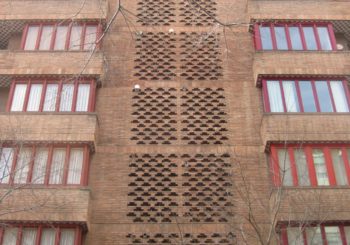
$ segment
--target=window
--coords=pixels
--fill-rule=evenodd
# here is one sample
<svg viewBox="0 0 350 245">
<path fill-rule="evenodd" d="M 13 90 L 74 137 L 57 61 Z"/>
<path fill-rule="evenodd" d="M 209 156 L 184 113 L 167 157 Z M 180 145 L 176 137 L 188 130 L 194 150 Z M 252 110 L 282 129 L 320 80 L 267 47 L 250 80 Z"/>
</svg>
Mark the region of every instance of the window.
<svg viewBox="0 0 350 245">
<path fill-rule="evenodd" d="M 87 183 L 86 175 L 89 162 L 89 150 L 88 146 L 77 146 L 73 145 L 59 146 L 48 146 L 34 145 L 36 146 L 8 147 L 4 147 L 0 149 L 1 158 L 0 159 L 0 184 L 27 184 L 50 185 L 86 185 Z"/>
<path fill-rule="evenodd" d="M 99 37 L 99 33 L 101 32 L 101 26 L 96 23 L 72 23 L 68 24 L 54 23 L 50 24 L 30 24 L 25 27 L 23 37 L 22 48 L 25 50 L 93 50 Z"/>
<path fill-rule="evenodd" d="M 288 112 L 299 112 L 303 113 L 316 112 L 349 112 L 349 91 L 346 81 L 338 80 L 331 80 L 321 79 L 317 80 L 309 79 L 302 79 L 298 80 L 288 79 L 283 80 L 279 79 L 268 79 L 263 81 L 263 90 L 265 109 L 266 112 L 279 112 L 283 113 Z"/>
<path fill-rule="evenodd" d="M 286 146 L 282 145 L 271 145 L 271 160 L 274 182 L 276 186 L 349 186 L 350 182 L 350 145 L 337 145 L 339 144 L 330 145 L 318 144 L 320 145 L 304 144 L 299 145 L 295 144 L 291 144 Z"/>
<path fill-rule="evenodd" d="M 40 225 L 34 224 L 32 225 L 28 224 L 23 225 L 16 225 L 14 226 L 8 225 L 4 228 L 0 228 L 0 245 L 14 245 L 12 244 L 22 245 L 81 245 L 82 243 L 82 228 L 78 226 L 74 225 L 59 225 L 61 226 L 53 225 Z"/>
<path fill-rule="evenodd" d="M 281 235 L 282 245 L 318 245 L 322 244 L 335 245 L 346 245 L 350 244 L 350 225 L 334 225 L 322 224 L 315 226 L 282 226 Z"/>
<path fill-rule="evenodd" d="M 306 23 L 262 23 L 254 25 L 256 48 L 259 50 L 336 50 L 336 43 L 332 24 L 328 23 L 324 24 L 324 23 L 319 24 L 317 23 L 312 24 Z"/>
<path fill-rule="evenodd" d="M 59 81 L 49 81 L 31 80 L 29 81 L 14 81 L 12 84 L 9 100 L 9 111 L 32 112 L 89 112 L 94 111 L 94 105 L 95 81 L 77 81 L 73 82 Z"/>
</svg>

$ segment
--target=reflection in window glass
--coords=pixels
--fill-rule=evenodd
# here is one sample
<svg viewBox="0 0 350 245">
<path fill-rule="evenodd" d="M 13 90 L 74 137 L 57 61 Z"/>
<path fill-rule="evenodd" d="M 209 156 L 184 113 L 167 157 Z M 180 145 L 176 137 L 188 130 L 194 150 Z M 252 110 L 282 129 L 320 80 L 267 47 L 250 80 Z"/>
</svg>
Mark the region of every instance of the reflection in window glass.
<svg viewBox="0 0 350 245">
<path fill-rule="evenodd" d="M 317 27 L 317 29 L 322 50 L 332 50 L 332 47 L 330 38 L 329 34 L 328 29 L 327 27 Z"/>
<path fill-rule="evenodd" d="M 320 149 L 313 149 L 313 150 L 312 154 L 315 168 L 318 185 L 329 185 L 328 175 L 326 165 L 323 151 Z"/>
<path fill-rule="evenodd" d="M 293 179 L 291 169 L 290 159 L 288 153 L 289 152 L 285 149 L 279 149 L 278 152 L 278 158 L 280 173 L 280 178 L 283 179 L 283 186 L 293 186 Z"/>
<path fill-rule="evenodd" d="M 271 32 L 270 27 L 265 27 L 261 26 L 259 27 L 260 33 L 260 37 L 262 45 L 262 49 L 267 50 L 272 50 L 273 48 L 272 40 L 271 36 Z"/>
<path fill-rule="evenodd" d="M 295 50 L 303 50 L 303 47 L 301 38 L 300 34 L 299 27 L 289 27 L 289 33 L 291 41 L 292 49 Z"/>
<path fill-rule="evenodd" d="M 58 26 L 57 28 L 56 35 L 55 39 L 54 50 L 64 50 L 65 48 L 67 34 L 68 28 L 68 26 Z"/>
<path fill-rule="evenodd" d="M 305 43 L 306 41 L 306 46 L 308 50 L 317 50 L 317 45 L 314 32 L 313 27 L 302 27 L 304 33 Z"/>
<path fill-rule="evenodd" d="M 273 112 L 284 112 L 283 104 L 280 86 L 279 81 L 267 81 L 267 87 L 269 99 L 270 107 L 270 111 Z"/>
<path fill-rule="evenodd" d="M 311 83 L 310 81 L 300 81 L 299 83 L 300 91 L 302 99 L 303 109 L 304 107 L 304 112 L 316 112 L 316 106 Z"/>
<path fill-rule="evenodd" d="M 321 231 L 320 227 L 308 227 L 310 228 L 306 228 L 307 242 L 308 245 L 319 245 L 323 244 Z"/>
<path fill-rule="evenodd" d="M 34 50 L 36 46 L 36 42 L 38 37 L 39 27 L 40 26 L 30 26 L 28 29 L 28 30 L 25 43 L 24 50 Z"/>
<path fill-rule="evenodd" d="M 341 149 L 332 149 L 331 152 L 332 159 L 333 165 L 334 170 L 336 178 L 336 183 L 339 185 L 348 185 L 348 179 L 347 181 L 346 171 L 343 159 L 343 157 Z"/>
<path fill-rule="evenodd" d="M 294 81 L 282 81 L 282 84 L 284 93 L 284 97 L 287 109 L 287 112 L 298 112 L 300 111 L 299 106 L 297 94 L 296 90 L 295 83 Z"/>
<path fill-rule="evenodd" d="M 39 50 L 49 50 L 51 45 L 52 36 L 53 32 L 53 26 L 43 26 L 41 36 L 39 48 Z"/>
<path fill-rule="evenodd" d="M 338 112 L 349 112 L 349 108 L 348 103 L 345 92 L 343 84 L 341 81 L 330 81 L 330 85 L 334 101 L 336 110 Z"/>
<path fill-rule="evenodd" d="M 69 48 L 71 50 L 80 50 L 81 44 L 81 40 L 82 26 L 73 26 L 71 29 L 70 43 Z"/>
<path fill-rule="evenodd" d="M 303 149 L 295 149 L 294 151 L 294 155 L 297 172 L 298 180 L 298 185 L 301 186 L 310 186 L 309 174 L 306 157 L 305 153 Z"/>
<path fill-rule="evenodd" d="M 331 98 L 329 92 L 328 85 L 326 81 L 316 81 L 315 84 L 317 94 L 319 103 L 320 105 L 320 111 L 323 112 L 333 112 L 333 110 Z"/>
<path fill-rule="evenodd" d="M 277 49 L 280 50 L 288 50 L 288 45 L 286 36 L 285 29 L 284 27 L 276 27 L 274 28 L 276 40 L 277 45 Z"/>
<path fill-rule="evenodd" d="M 97 35 L 97 26 L 87 26 L 86 28 L 84 44 L 84 50 L 92 50 L 95 46 L 96 39 Z"/>
</svg>

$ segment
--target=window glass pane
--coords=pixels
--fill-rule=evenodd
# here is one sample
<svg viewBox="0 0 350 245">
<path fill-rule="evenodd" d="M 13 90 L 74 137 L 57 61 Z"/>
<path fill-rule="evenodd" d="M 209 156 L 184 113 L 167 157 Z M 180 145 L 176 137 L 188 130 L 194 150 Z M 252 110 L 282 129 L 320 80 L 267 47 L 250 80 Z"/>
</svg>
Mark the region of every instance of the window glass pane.
<svg viewBox="0 0 350 245">
<path fill-rule="evenodd" d="M 11 170 L 13 163 L 13 153 L 14 153 L 12 148 L 3 148 L 1 149 L 0 168 L 0 183 L 9 183 L 10 176 Z"/>
<path fill-rule="evenodd" d="M 41 84 L 32 84 L 30 88 L 29 101 L 28 99 L 27 111 L 39 111 L 40 103 L 41 99 L 42 89 L 43 85 Z"/>
<path fill-rule="evenodd" d="M 350 226 L 344 226 L 344 229 L 347 242 L 347 243 L 345 244 L 350 245 Z"/>
<path fill-rule="evenodd" d="M 269 99 L 270 109 L 271 112 L 284 112 L 283 104 L 282 99 L 281 91 L 279 81 L 267 81 L 267 87 Z"/>
<path fill-rule="evenodd" d="M 332 50 L 332 47 L 330 38 L 329 34 L 328 29 L 327 27 L 317 27 L 317 29 L 322 50 Z"/>
<path fill-rule="evenodd" d="M 63 245 L 74 245 L 75 233 L 76 232 L 72 229 L 63 229 L 61 230 L 60 243 L 58 244 Z"/>
<path fill-rule="evenodd" d="M 280 177 L 282 181 L 283 179 L 283 185 L 286 186 L 293 186 L 293 179 L 291 169 L 290 160 L 288 152 L 286 149 L 279 149 L 278 152 L 278 160 L 280 172 Z"/>
<path fill-rule="evenodd" d="M 271 33 L 270 27 L 265 27 L 261 26 L 259 27 L 260 33 L 260 37 L 262 45 L 262 49 L 265 50 L 272 50 L 273 48 L 272 42 Z"/>
<path fill-rule="evenodd" d="M 318 227 L 308 227 L 310 228 L 306 228 L 307 242 L 308 245 L 318 245 L 323 244 L 321 232 L 321 229 Z"/>
<path fill-rule="evenodd" d="M 294 149 L 294 155 L 297 172 L 298 178 L 298 185 L 301 186 L 310 186 L 309 170 L 308 169 L 306 157 L 305 153 L 303 149 Z"/>
<path fill-rule="evenodd" d="M 43 111 L 55 111 L 56 105 L 57 96 L 58 92 L 58 84 L 48 84 L 46 88 L 45 100 L 44 102 Z"/>
<path fill-rule="evenodd" d="M 317 50 L 317 45 L 314 33 L 313 27 L 302 27 L 304 34 L 307 50 Z"/>
<path fill-rule="evenodd" d="M 17 244 L 17 240 L 18 228 L 5 228 L 4 236 L 3 238 L 2 245 L 15 245 Z"/>
<path fill-rule="evenodd" d="M 56 32 L 55 42 L 54 47 L 55 50 L 64 50 L 65 48 L 66 40 L 67 38 L 68 26 L 58 26 Z"/>
<path fill-rule="evenodd" d="M 86 28 L 84 44 L 84 50 L 92 50 L 95 46 L 96 39 L 97 35 L 97 26 L 87 26 Z"/>
<path fill-rule="evenodd" d="M 51 43 L 53 32 L 53 26 L 49 26 L 51 25 L 47 26 L 43 26 L 42 31 L 39 47 L 40 50 L 49 50 L 51 45 Z"/>
<path fill-rule="evenodd" d="M 299 106 L 297 94 L 296 90 L 295 83 L 294 81 L 282 81 L 282 84 L 284 92 L 284 96 L 287 109 L 287 112 L 298 112 L 300 111 Z"/>
<path fill-rule="evenodd" d="M 53 156 L 51 166 L 50 175 L 49 184 L 62 184 L 63 179 L 64 167 L 66 153 L 66 149 L 64 148 L 55 148 L 53 152 Z"/>
<path fill-rule="evenodd" d="M 339 227 L 335 226 L 331 227 L 332 226 L 325 226 L 325 229 L 326 237 L 328 245 L 343 245 L 340 235 Z"/>
<path fill-rule="evenodd" d="M 303 229 L 302 231 L 301 227 L 288 227 L 287 230 L 288 241 L 288 245 L 302 245 L 304 244 L 303 237 Z"/>
<path fill-rule="evenodd" d="M 74 84 L 64 84 L 62 87 L 61 97 L 60 104 L 60 111 L 71 111 L 72 109 L 73 96 L 74 88 Z"/>
<path fill-rule="evenodd" d="M 11 107 L 11 111 L 23 111 L 23 107 L 26 93 L 27 85 L 25 84 L 16 84 Z"/>
<path fill-rule="evenodd" d="M 289 33 L 291 41 L 292 49 L 295 50 L 303 50 L 303 47 L 301 38 L 300 34 L 299 27 L 288 27 L 289 29 Z"/>
<path fill-rule="evenodd" d="M 311 83 L 310 81 L 300 81 L 299 84 L 302 101 L 304 112 L 316 112 L 316 106 L 312 88 Z"/>
<path fill-rule="evenodd" d="M 88 111 L 89 100 L 90 90 L 90 84 L 79 84 L 78 89 L 76 109 L 76 111 Z"/>
<path fill-rule="evenodd" d="M 285 28 L 283 27 L 274 27 L 275 35 L 276 37 L 277 49 L 282 50 L 288 50 L 288 45 L 286 35 Z"/>
<path fill-rule="evenodd" d="M 328 175 L 326 165 L 323 151 L 320 149 L 313 149 L 312 153 L 316 174 L 318 185 L 329 185 Z"/>
<path fill-rule="evenodd" d="M 342 150 L 340 149 L 331 149 L 331 153 L 334 171 L 335 171 L 336 181 L 338 185 L 348 185 L 348 179 L 347 181 L 346 171 L 343 159 Z"/>
<path fill-rule="evenodd" d="M 32 183 L 39 184 L 44 184 L 45 177 L 46 171 L 46 167 L 48 159 L 48 148 L 37 148 L 36 151 L 34 163 L 32 178 Z"/>
<path fill-rule="evenodd" d="M 321 112 L 333 112 L 333 110 L 331 98 L 329 92 L 328 85 L 326 81 L 316 81 L 315 84 L 317 94 Z"/>
<path fill-rule="evenodd" d="M 20 150 L 16 165 L 14 177 L 14 183 L 19 184 L 23 184 L 27 182 L 27 180 L 29 169 L 30 163 L 32 156 L 32 149 L 30 148 L 22 148 Z"/>
<path fill-rule="evenodd" d="M 81 38 L 82 26 L 72 26 L 71 30 L 70 43 L 69 49 L 72 50 L 80 50 L 81 44 Z"/>
<path fill-rule="evenodd" d="M 346 97 L 343 85 L 344 84 L 340 81 L 330 81 L 330 85 L 334 101 L 337 113 L 338 112 L 349 112 L 348 102 Z"/>
<path fill-rule="evenodd" d="M 36 239 L 37 229 L 35 228 L 24 228 L 23 230 L 22 237 L 22 241 L 21 245 L 35 245 L 36 243 Z"/>
<path fill-rule="evenodd" d="M 39 26 L 30 26 L 29 25 L 24 48 L 26 50 L 34 50 L 36 45 L 37 37 L 38 39 Z"/>
<path fill-rule="evenodd" d="M 81 180 L 82 169 L 83 165 L 83 149 L 75 148 L 77 149 L 71 149 L 70 156 L 69 166 L 67 183 L 70 184 L 80 184 Z"/>
<path fill-rule="evenodd" d="M 43 229 L 42 232 L 41 239 L 41 243 L 39 244 L 51 245 L 55 245 L 55 233 L 56 233 L 55 229 L 50 229 L 46 228 L 48 229 Z"/>
</svg>

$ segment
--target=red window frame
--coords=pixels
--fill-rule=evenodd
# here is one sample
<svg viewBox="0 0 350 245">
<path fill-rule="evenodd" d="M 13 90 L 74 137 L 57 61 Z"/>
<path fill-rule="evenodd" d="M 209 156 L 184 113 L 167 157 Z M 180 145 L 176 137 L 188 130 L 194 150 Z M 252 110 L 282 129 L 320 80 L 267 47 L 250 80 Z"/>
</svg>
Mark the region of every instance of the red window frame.
<svg viewBox="0 0 350 245">
<path fill-rule="evenodd" d="M 339 229 L 340 237 L 343 245 L 346 245 L 350 243 L 350 237 L 347 238 L 346 235 L 345 231 L 345 227 L 350 227 L 349 221 L 341 224 L 334 222 L 335 223 L 325 222 L 327 223 L 317 224 L 300 225 L 296 224 L 285 224 L 279 225 L 280 233 L 280 244 L 283 245 L 289 245 L 288 240 L 288 231 L 287 233 L 288 228 L 297 227 L 301 227 L 302 237 L 304 245 L 308 245 L 307 240 L 306 228 L 312 228 L 319 227 L 321 232 L 322 239 L 323 245 L 328 245 L 327 238 L 327 234 L 325 230 L 325 227 L 338 227 Z"/>
<path fill-rule="evenodd" d="M 17 84 L 27 84 L 26 94 L 25 97 L 22 112 L 27 112 L 27 107 L 29 99 L 31 86 L 33 84 L 43 84 L 43 88 L 40 101 L 39 110 L 34 112 L 43 112 L 43 108 L 45 99 L 46 89 L 48 84 L 58 84 L 58 91 L 56 103 L 54 111 L 46 111 L 49 112 L 61 112 L 59 109 L 60 105 L 61 93 L 63 84 L 74 84 L 72 107 L 70 111 L 61 111 L 65 113 L 70 112 L 76 112 L 76 107 L 78 88 L 78 84 L 90 84 L 90 91 L 87 111 L 82 111 L 78 113 L 94 112 L 95 108 L 95 104 L 96 84 L 95 80 L 91 79 L 92 80 L 84 79 L 76 80 L 72 82 L 65 80 L 59 80 L 47 79 L 43 80 L 39 79 L 28 79 L 26 80 L 13 80 L 11 84 L 9 96 L 6 108 L 6 112 L 11 112 L 11 108 L 14 97 L 15 88 Z"/>
<path fill-rule="evenodd" d="M 282 78 L 284 79 L 278 78 L 264 78 L 262 81 L 262 86 L 264 106 L 265 112 L 278 113 L 291 113 L 287 111 L 286 102 L 284 96 L 283 85 L 282 87 L 283 81 L 291 81 L 295 82 L 295 86 L 299 105 L 300 112 L 292 112 L 295 113 L 304 113 L 304 111 L 300 89 L 299 84 L 300 81 L 310 81 L 311 83 L 315 105 L 316 105 L 316 112 L 305 112 L 308 113 L 341 113 L 336 111 L 336 108 L 334 98 L 332 91 L 330 87 L 330 81 L 341 81 L 343 85 L 344 91 L 348 105 L 349 110 L 348 114 L 350 111 L 350 93 L 348 84 L 346 79 L 342 78 L 337 79 L 307 78 L 308 77 L 295 79 L 291 78 Z M 280 91 L 282 98 L 284 112 L 271 112 L 267 84 L 268 81 L 278 81 L 280 85 Z M 327 82 L 329 94 L 331 99 L 333 112 L 321 112 L 320 105 L 316 90 L 315 81 L 325 81 Z"/>
<path fill-rule="evenodd" d="M 350 144 L 286 144 L 272 144 L 270 150 L 270 160 L 272 176 L 272 180 L 275 186 L 278 187 L 283 186 L 282 181 L 280 174 L 280 170 L 278 158 L 278 150 L 283 149 L 287 151 L 289 156 L 291 172 L 293 180 L 293 187 L 303 187 L 305 186 L 299 186 L 298 181 L 297 168 L 296 163 L 294 157 L 293 150 L 296 149 L 303 150 L 305 154 L 307 163 L 310 185 L 305 187 L 314 187 L 320 186 L 324 187 L 328 185 L 318 185 L 317 181 L 316 172 L 313 159 L 312 152 L 313 149 L 321 149 L 323 152 L 328 175 L 329 185 L 330 186 L 345 186 L 343 185 L 337 185 L 334 167 L 332 161 L 332 157 L 330 151 L 332 149 L 342 149 L 342 158 L 345 166 L 344 167 L 346 171 L 346 177 L 350 186 L 350 164 L 348 156 L 347 149 L 350 149 Z"/>
<path fill-rule="evenodd" d="M 58 225 L 46 224 L 25 223 L 27 224 L 7 224 L 5 225 L 9 228 L 18 228 L 16 245 L 22 245 L 21 239 L 22 240 L 23 229 L 26 228 L 37 228 L 37 232 L 35 245 L 45 245 L 41 243 L 42 230 L 46 228 L 53 229 L 55 229 L 55 245 L 59 245 L 60 243 L 60 238 L 61 230 L 64 229 L 71 229 L 75 231 L 75 236 L 74 245 L 82 245 L 83 228 L 81 226 L 72 224 L 62 224 Z M 0 227 L 0 245 L 2 245 L 4 237 L 5 229 L 7 229 L 3 226 L 4 227 Z"/>
<path fill-rule="evenodd" d="M 21 50 L 25 50 L 25 46 L 27 38 L 28 32 L 28 28 L 31 26 L 38 26 L 39 29 L 34 50 L 26 50 L 27 51 L 38 51 L 40 46 L 40 42 L 43 28 L 45 26 L 53 26 L 53 31 L 52 36 L 50 42 L 50 46 L 49 50 L 60 51 L 89 51 L 89 49 L 84 49 L 86 28 L 90 26 L 97 26 L 96 41 L 96 48 L 99 49 L 101 48 L 100 38 L 102 34 L 102 24 L 95 22 L 88 22 L 80 23 L 72 22 L 68 23 L 56 22 L 32 22 L 34 23 L 29 23 L 25 25 L 22 36 L 21 45 Z M 62 50 L 55 50 L 54 45 L 56 40 L 57 26 L 66 26 L 68 27 L 65 44 L 65 48 Z M 70 50 L 70 41 L 71 31 L 73 26 L 82 26 L 81 39 L 80 48 L 77 50 Z M 42 51 L 48 51 L 47 49 Z"/>
<path fill-rule="evenodd" d="M 32 148 L 32 152 L 27 178 L 25 185 L 36 186 L 52 186 L 50 187 L 65 186 L 73 187 L 75 186 L 79 187 L 83 186 L 87 186 L 88 182 L 88 177 L 90 158 L 90 150 L 88 145 L 80 144 L 59 144 L 43 145 L 39 144 L 35 145 L 26 145 L 26 144 L 19 146 L 18 145 L 4 144 L 2 148 L 13 148 L 14 155 L 9 176 L 9 183 L 0 183 L 0 186 L 5 186 L 24 185 L 20 184 L 14 183 L 15 171 L 19 153 L 21 148 Z M 83 159 L 81 175 L 80 180 L 80 184 L 69 184 L 67 183 L 69 167 L 70 153 L 72 148 L 83 148 Z M 51 166 L 53 154 L 53 150 L 56 148 L 66 148 L 66 153 L 65 157 L 63 179 L 61 184 L 50 184 L 49 182 L 51 170 Z M 41 147 L 44 148 L 48 148 L 48 159 L 46 165 L 46 169 L 44 179 L 44 183 L 32 183 L 32 176 L 33 172 L 36 149 Z M 1 147 L 0 152 L 1 153 Z"/>
<path fill-rule="evenodd" d="M 317 50 L 309 50 L 312 51 L 320 51 L 324 49 L 322 49 L 320 39 L 317 31 L 317 27 L 327 27 L 329 36 L 331 43 L 332 49 L 333 51 L 337 50 L 336 44 L 336 40 L 332 23 L 322 22 L 307 23 L 303 23 L 297 22 L 298 23 L 282 22 L 265 22 L 261 23 L 254 23 L 254 34 L 255 46 L 256 50 L 263 50 L 261 38 L 260 31 L 259 27 L 261 26 L 270 28 L 271 37 L 273 49 L 271 50 L 282 50 L 277 48 L 276 35 L 275 37 L 274 27 L 284 27 L 285 32 L 288 46 L 288 50 L 284 51 L 298 51 L 300 50 L 292 50 L 292 44 L 290 36 L 288 27 L 298 27 L 301 40 L 303 48 L 300 51 L 303 51 L 308 50 L 303 31 L 302 32 L 302 27 L 313 27 L 314 32 L 314 36 L 317 44 Z M 326 51 L 331 51 L 330 49 Z"/>
</svg>

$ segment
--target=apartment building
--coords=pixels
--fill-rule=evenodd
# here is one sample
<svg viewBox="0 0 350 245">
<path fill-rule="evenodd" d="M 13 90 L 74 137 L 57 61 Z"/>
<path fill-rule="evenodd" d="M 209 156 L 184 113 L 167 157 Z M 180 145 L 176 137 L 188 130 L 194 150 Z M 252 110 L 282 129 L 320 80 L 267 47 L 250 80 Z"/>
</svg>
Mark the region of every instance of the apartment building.
<svg viewBox="0 0 350 245">
<path fill-rule="evenodd" d="M 0 170 L 0 245 L 69 245 L 154 244 L 345 245 L 350 244 L 350 113 L 349 77 L 350 73 L 350 2 L 346 0 L 135 0 L 123 1 L 101 0 L 0 0 L 0 133 L 1 147 Z"/>
</svg>

